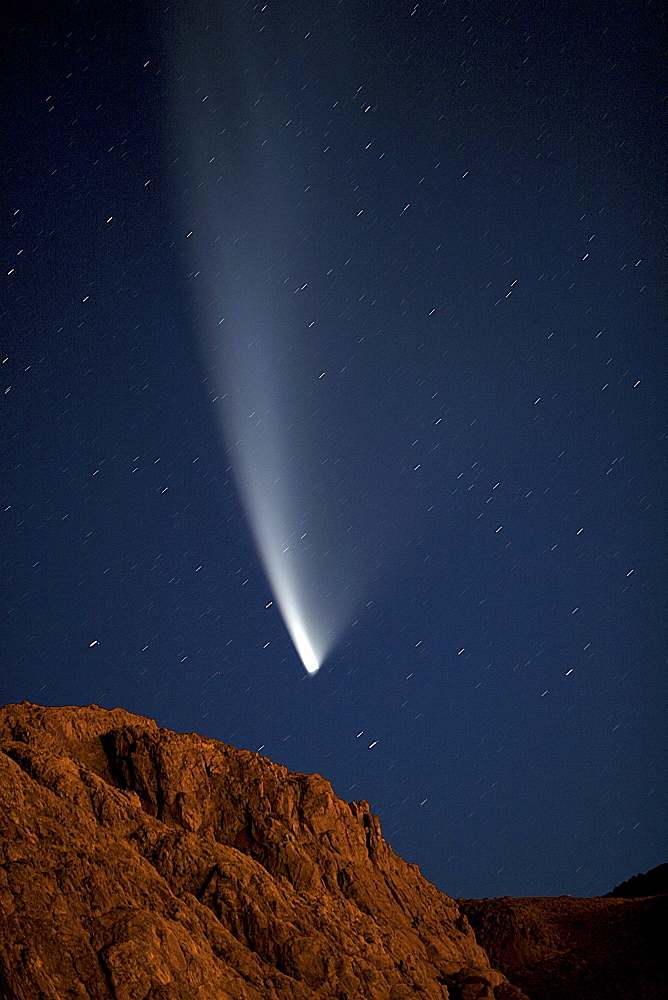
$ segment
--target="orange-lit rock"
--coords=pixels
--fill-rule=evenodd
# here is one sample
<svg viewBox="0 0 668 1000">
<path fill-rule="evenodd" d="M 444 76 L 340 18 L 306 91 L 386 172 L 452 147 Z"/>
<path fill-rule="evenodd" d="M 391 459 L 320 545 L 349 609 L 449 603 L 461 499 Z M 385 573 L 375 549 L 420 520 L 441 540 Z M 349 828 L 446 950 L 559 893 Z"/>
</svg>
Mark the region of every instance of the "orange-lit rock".
<svg viewBox="0 0 668 1000">
<path fill-rule="evenodd" d="M 155 722 L 117 709 L 40 707 L 25 703 L 0 709 L 0 996 L 14 1000 L 82 998 L 129 1000 L 328 1000 L 404 1000 L 416 996 L 429 1000 L 523 997 L 490 963 L 457 905 L 390 850 L 366 802 L 343 803 L 321 776 L 293 774 L 266 759 L 193 734 L 182 735 L 158 728 Z"/>
</svg>

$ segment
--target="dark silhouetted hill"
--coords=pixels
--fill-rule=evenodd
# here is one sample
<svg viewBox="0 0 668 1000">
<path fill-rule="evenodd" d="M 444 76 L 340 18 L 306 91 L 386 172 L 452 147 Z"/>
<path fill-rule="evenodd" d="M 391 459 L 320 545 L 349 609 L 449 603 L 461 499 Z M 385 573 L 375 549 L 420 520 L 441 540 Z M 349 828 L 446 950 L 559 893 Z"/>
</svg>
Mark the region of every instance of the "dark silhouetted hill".
<svg viewBox="0 0 668 1000">
<path fill-rule="evenodd" d="M 636 898 L 668 894 L 668 863 L 664 863 L 657 866 L 646 873 L 639 873 L 618 885 L 605 896 L 621 898 Z"/>
</svg>

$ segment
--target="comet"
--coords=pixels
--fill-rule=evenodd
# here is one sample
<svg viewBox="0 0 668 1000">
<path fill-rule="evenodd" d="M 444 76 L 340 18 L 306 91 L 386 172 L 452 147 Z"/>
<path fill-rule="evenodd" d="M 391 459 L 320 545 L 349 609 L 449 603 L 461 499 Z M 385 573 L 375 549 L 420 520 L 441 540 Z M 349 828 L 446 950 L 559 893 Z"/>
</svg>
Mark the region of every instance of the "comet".
<svg viewBox="0 0 668 1000">
<path fill-rule="evenodd" d="M 361 530 L 354 508 L 352 475 L 346 483 L 346 457 L 358 456 L 359 442 L 341 440 L 348 423 L 340 411 L 342 401 L 330 396 L 325 373 L 341 339 L 340 330 L 322 331 L 319 348 L 310 332 L 317 299 L 310 298 L 307 317 L 303 304 L 312 293 L 308 277 L 315 270 L 304 248 L 304 233 L 315 225 L 295 198 L 293 172 L 297 151 L 289 141 L 264 143 L 281 113 L 264 85 L 266 67 L 255 64 L 253 44 L 233 15 L 229 15 L 230 51 L 244 54 L 231 59 L 223 90 L 216 46 L 202 45 L 187 18 L 173 37 L 177 59 L 189 68 L 176 81 L 173 98 L 179 141 L 194 181 L 183 193 L 185 241 L 193 275 L 197 279 L 196 312 L 206 370 L 226 455 L 230 458 L 235 483 L 263 570 L 299 659 L 308 675 L 315 676 L 353 618 L 363 590 L 362 542 L 368 546 L 368 532 Z M 240 134 L 234 123 L 238 116 L 247 123 Z M 199 97 L 200 88 L 212 98 L 204 104 Z M 226 89 L 233 84 L 236 97 L 232 102 Z M 201 88 L 193 84 L 193 74 L 199 74 Z"/>
<path fill-rule="evenodd" d="M 291 316 L 279 289 L 264 288 L 264 294 L 257 293 L 254 275 L 247 273 L 236 284 L 236 297 L 227 301 L 225 333 L 214 332 L 209 341 L 209 358 L 217 384 L 217 411 L 243 508 L 266 576 L 278 608 L 299 659 L 309 675 L 315 675 L 352 618 L 360 572 L 334 526 L 341 523 L 337 504 L 320 472 L 325 457 L 318 443 L 323 436 L 305 405 L 303 390 L 309 379 L 308 369 L 290 341 Z"/>
</svg>

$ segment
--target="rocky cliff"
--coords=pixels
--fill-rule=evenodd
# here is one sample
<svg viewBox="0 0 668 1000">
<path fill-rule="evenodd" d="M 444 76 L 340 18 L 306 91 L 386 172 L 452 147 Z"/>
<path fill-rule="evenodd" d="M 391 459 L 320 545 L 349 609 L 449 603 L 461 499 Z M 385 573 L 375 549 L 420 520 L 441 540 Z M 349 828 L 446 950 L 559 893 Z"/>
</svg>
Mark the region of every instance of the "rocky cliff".
<svg viewBox="0 0 668 1000">
<path fill-rule="evenodd" d="M 590 1000 L 663 996 L 660 925 L 667 898 L 577 900 L 561 899 L 452 901 L 392 852 L 366 802 L 343 803 L 320 776 L 294 774 L 262 757 L 194 734 L 178 735 L 120 709 L 41 707 L 25 703 L 0 709 L 0 1000 L 395 1000 L 477 1000 L 484 997 L 499 1000 Z"/>
<path fill-rule="evenodd" d="M 120 709 L 41 707 L 25 703 L 0 709 L 0 995 L 8 1000 L 110 1000 L 402 1000 L 417 996 L 427 1000 L 523 997 L 490 963 L 458 905 L 392 852 L 366 802 L 343 803 L 320 776 L 293 774 L 266 759 L 193 734 L 179 735 Z"/>
</svg>

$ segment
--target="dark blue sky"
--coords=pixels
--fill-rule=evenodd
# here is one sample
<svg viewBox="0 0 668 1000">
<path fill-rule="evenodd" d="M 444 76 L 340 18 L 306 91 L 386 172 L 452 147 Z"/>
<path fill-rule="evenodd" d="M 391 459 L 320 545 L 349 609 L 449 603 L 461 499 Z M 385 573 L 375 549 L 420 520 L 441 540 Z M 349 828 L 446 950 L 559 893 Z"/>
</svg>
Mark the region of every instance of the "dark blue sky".
<svg viewBox="0 0 668 1000">
<path fill-rule="evenodd" d="M 450 895 L 597 894 L 665 859 L 666 539 L 665 80 L 660 66 L 660 4 L 328 3 L 207 4 L 190 7 L 66 2 L 19 16 L 5 32 L 3 171 L 3 650 L 0 701 L 119 705 L 169 726 L 262 752 L 291 769 L 324 774 L 343 799 L 368 798 L 392 847 Z M 294 536 L 297 581 L 341 631 L 316 676 L 308 677 L 292 644 L 258 553 L 249 504 L 273 501 L 271 517 L 287 516 L 281 494 L 268 488 L 279 476 L 314 543 Z M 276 452 L 256 464 L 256 485 L 244 495 L 239 448 L 222 398 L 242 367 L 248 382 L 234 403 L 243 424 L 259 404 Z"/>
</svg>

